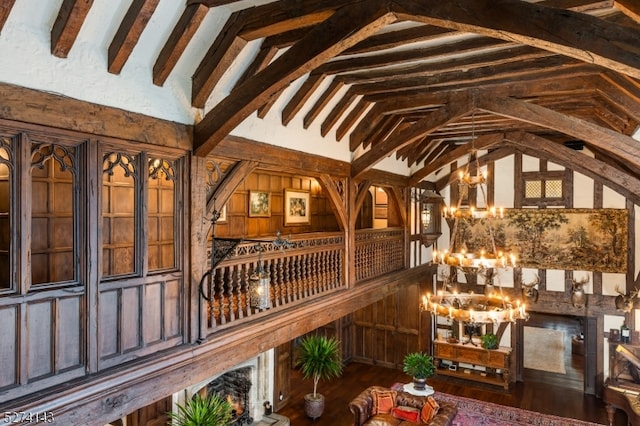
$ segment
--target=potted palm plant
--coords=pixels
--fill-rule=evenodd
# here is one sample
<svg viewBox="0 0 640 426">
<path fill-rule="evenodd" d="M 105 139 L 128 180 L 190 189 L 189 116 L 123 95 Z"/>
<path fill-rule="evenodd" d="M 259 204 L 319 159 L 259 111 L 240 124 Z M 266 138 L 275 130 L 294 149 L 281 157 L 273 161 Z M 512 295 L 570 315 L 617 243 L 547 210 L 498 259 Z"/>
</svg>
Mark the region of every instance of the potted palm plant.
<svg viewBox="0 0 640 426">
<path fill-rule="evenodd" d="M 177 411 L 173 411 L 168 413 L 172 426 L 192 426 L 229 425 L 232 419 L 232 408 L 229 402 L 225 399 L 213 394 L 203 398 L 197 393 L 192 399 L 187 401 L 184 405 L 178 404 Z"/>
<path fill-rule="evenodd" d="M 410 353 L 405 356 L 403 366 L 403 371 L 413 377 L 414 388 L 417 390 L 426 390 L 426 380 L 435 374 L 435 365 L 431 356 L 422 352 L 413 352 L 415 353 Z"/>
<path fill-rule="evenodd" d="M 308 417 L 315 419 L 321 415 L 324 410 L 324 396 L 316 392 L 319 380 L 328 380 L 335 377 L 339 377 L 342 371 L 343 364 L 341 358 L 339 341 L 333 338 L 328 338 L 323 336 L 311 335 L 302 339 L 298 348 L 298 353 L 296 365 L 300 367 L 304 378 L 313 380 L 313 393 L 305 394 L 305 411 Z"/>
</svg>

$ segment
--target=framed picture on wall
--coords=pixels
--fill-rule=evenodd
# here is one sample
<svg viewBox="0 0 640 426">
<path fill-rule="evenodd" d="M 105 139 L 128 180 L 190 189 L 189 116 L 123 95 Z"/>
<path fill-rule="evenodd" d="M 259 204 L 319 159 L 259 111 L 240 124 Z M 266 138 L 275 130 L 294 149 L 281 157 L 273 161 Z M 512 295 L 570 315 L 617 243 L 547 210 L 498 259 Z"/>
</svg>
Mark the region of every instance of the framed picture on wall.
<svg viewBox="0 0 640 426">
<path fill-rule="evenodd" d="M 265 191 L 249 191 L 249 208 L 248 217 L 271 217 L 271 204 L 270 193 Z"/>
<path fill-rule="evenodd" d="M 310 223 L 310 195 L 309 191 L 290 189 L 285 189 L 284 200 L 284 218 L 285 226 L 290 225 L 304 225 Z"/>
</svg>

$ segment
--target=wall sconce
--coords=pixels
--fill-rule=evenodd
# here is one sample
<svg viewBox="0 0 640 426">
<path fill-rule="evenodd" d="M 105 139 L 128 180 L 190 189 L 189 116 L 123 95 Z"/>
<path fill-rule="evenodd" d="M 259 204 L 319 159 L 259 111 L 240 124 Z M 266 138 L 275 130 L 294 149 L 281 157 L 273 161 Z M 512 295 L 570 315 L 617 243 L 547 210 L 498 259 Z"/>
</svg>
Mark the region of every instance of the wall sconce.
<svg viewBox="0 0 640 426">
<path fill-rule="evenodd" d="M 421 194 L 419 199 L 420 205 L 420 232 L 422 244 L 427 247 L 431 246 L 441 235 L 441 217 L 440 212 L 443 201 L 443 197 L 433 190 L 430 189 L 425 191 Z"/>
<path fill-rule="evenodd" d="M 262 310 L 271 308 L 270 299 L 270 282 L 268 274 L 264 268 L 262 258 L 262 246 L 258 244 L 259 255 L 258 262 L 258 266 L 250 276 L 249 280 L 250 290 L 250 303 L 252 307 Z"/>
</svg>

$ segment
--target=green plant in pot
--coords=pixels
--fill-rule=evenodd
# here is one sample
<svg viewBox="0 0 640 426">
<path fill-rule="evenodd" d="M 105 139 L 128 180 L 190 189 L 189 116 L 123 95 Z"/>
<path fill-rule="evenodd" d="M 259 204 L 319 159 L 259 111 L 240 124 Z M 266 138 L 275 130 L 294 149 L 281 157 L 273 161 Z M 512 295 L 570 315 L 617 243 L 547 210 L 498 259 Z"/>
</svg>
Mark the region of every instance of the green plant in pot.
<svg viewBox="0 0 640 426">
<path fill-rule="evenodd" d="M 486 333 L 481 336 L 481 344 L 483 348 L 491 350 L 492 349 L 498 349 L 499 345 L 499 343 L 497 335 L 493 333 Z"/>
<path fill-rule="evenodd" d="M 296 365 L 300 367 L 304 378 L 313 380 L 313 393 L 305 394 L 305 411 L 308 417 L 315 419 L 321 416 L 324 409 L 324 396 L 316 392 L 319 380 L 327 380 L 341 376 L 343 365 L 341 358 L 339 341 L 333 338 L 315 335 L 310 335 L 301 340 L 298 350 Z"/>
<path fill-rule="evenodd" d="M 177 411 L 173 411 L 168 413 L 172 426 L 192 426 L 229 425 L 232 419 L 232 408 L 229 402 L 215 394 L 212 394 L 206 397 L 202 397 L 197 393 L 192 399 L 187 401 L 184 405 L 178 404 Z"/>
<path fill-rule="evenodd" d="M 403 371 L 413 377 L 414 388 L 417 390 L 426 390 L 426 380 L 435 374 L 435 365 L 431 356 L 422 352 L 414 352 L 406 355 L 403 362 Z"/>
</svg>

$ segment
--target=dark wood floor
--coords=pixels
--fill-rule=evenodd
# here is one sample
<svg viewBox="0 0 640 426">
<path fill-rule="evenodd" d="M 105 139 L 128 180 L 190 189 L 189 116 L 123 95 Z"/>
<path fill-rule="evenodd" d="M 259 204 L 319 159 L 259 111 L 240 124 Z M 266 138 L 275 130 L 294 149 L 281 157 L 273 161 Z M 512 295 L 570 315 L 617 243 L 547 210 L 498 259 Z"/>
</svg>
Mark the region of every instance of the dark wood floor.
<svg viewBox="0 0 640 426">
<path fill-rule="evenodd" d="M 607 415 L 604 404 L 600 399 L 583 393 L 584 364 L 582 355 L 574 353 L 571 348 L 571 336 L 580 334 L 579 318 L 542 315 L 533 315 L 527 325 L 564 330 L 567 338 L 565 353 L 566 374 L 549 373 L 537 370 L 525 369 L 522 382 L 517 382 L 507 391 L 498 387 L 453 379 L 448 377 L 434 377 L 428 381 L 437 391 L 559 416 L 573 418 L 608 425 Z M 304 415 L 304 395 L 312 391 L 312 383 L 302 379 L 298 371 L 293 369 L 291 376 L 291 395 L 286 407 L 277 412 L 290 418 L 293 426 L 313 425 L 318 426 L 352 426 L 353 418 L 348 409 L 348 402 L 370 385 L 390 386 L 397 382 L 407 383 L 412 379 L 400 370 L 359 363 L 352 363 L 347 365 L 340 379 L 320 383 L 318 389 L 327 398 L 324 415 L 314 421 Z M 615 426 L 627 425 L 626 415 L 618 409 L 615 418 Z"/>
<path fill-rule="evenodd" d="M 570 388 L 533 381 L 525 383 L 516 383 L 509 391 L 468 382 L 456 382 L 450 379 L 434 377 L 428 381 L 437 391 L 524 409 L 603 424 L 608 424 L 605 408 L 601 400 Z M 304 415 L 304 394 L 312 392 L 312 382 L 303 379 L 297 370 L 292 371 L 291 386 L 292 391 L 287 406 L 277 412 L 289 418 L 292 426 L 312 425 L 317 426 L 352 426 L 353 418 L 348 409 L 348 402 L 370 385 L 390 386 L 396 382 L 407 382 L 411 379 L 400 370 L 358 363 L 352 363 L 347 365 L 340 379 L 320 383 L 317 390 L 326 396 L 325 410 L 322 416 L 314 421 Z M 618 409 L 615 419 L 615 426 L 627 425 L 626 415 Z"/>
</svg>

